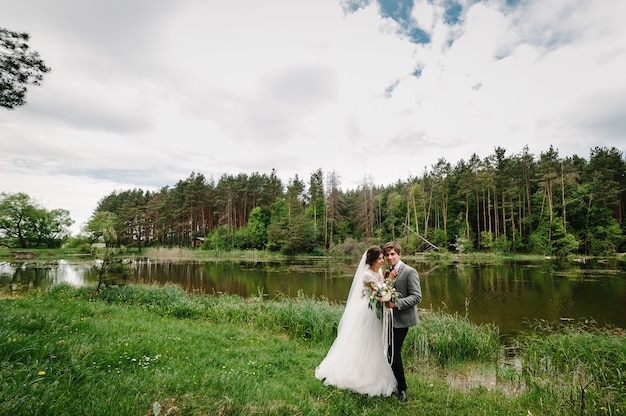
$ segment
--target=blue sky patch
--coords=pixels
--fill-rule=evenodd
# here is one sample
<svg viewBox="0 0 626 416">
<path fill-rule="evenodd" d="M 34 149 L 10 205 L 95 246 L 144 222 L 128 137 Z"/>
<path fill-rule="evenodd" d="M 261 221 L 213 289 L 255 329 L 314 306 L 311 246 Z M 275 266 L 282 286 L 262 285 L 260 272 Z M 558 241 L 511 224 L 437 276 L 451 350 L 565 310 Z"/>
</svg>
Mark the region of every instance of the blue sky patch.
<svg viewBox="0 0 626 416">
<path fill-rule="evenodd" d="M 414 4 L 413 0 L 378 0 L 381 16 L 386 18 L 390 18 L 398 22 L 401 28 L 401 33 L 408 36 L 411 42 L 421 44 L 430 42 L 430 36 L 423 30 L 417 26 L 415 21 L 411 18 L 411 14 Z"/>
<path fill-rule="evenodd" d="M 390 98 L 392 96 L 393 92 L 399 84 L 399 80 L 396 80 L 396 81 L 389 85 L 385 88 L 384 95 L 386 98 Z"/>
<path fill-rule="evenodd" d="M 444 21 L 448 24 L 453 25 L 458 23 L 460 19 L 463 9 L 462 5 L 456 2 L 447 2 L 445 10 Z"/>
<path fill-rule="evenodd" d="M 378 0 L 380 7 L 381 15 L 384 17 L 389 17 L 399 22 L 402 22 L 410 20 L 410 16 L 413 6 L 413 0 Z"/>
</svg>

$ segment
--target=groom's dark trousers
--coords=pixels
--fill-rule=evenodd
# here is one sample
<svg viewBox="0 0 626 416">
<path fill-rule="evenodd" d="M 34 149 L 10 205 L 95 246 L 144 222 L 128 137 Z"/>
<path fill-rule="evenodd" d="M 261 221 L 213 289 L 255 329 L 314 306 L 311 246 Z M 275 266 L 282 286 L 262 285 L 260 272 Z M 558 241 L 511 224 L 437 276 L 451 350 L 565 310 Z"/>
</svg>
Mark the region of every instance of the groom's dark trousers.
<svg viewBox="0 0 626 416">
<path fill-rule="evenodd" d="M 388 355 L 388 361 L 391 361 L 391 366 L 396 379 L 398 383 L 398 392 L 407 390 L 407 388 L 402 359 L 402 347 L 405 339 L 408 333 L 409 327 L 403 328 L 393 328 L 393 345 L 389 346 Z"/>
</svg>

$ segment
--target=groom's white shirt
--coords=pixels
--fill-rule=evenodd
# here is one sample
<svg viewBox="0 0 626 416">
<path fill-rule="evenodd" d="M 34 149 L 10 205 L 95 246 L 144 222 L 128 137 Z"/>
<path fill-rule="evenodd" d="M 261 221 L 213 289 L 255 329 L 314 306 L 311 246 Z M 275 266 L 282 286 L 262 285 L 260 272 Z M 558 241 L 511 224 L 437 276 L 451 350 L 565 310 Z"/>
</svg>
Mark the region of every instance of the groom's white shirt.
<svg viewBox="0 0 626 416">
<path fill-rule="evenodd" d="M 397 264 L 393 267 L 394 269 L 398 270 L 398 272 L 400 271 L 400 267 L 403 263 L 402 260 L 399 260 Z"/>
</svg>

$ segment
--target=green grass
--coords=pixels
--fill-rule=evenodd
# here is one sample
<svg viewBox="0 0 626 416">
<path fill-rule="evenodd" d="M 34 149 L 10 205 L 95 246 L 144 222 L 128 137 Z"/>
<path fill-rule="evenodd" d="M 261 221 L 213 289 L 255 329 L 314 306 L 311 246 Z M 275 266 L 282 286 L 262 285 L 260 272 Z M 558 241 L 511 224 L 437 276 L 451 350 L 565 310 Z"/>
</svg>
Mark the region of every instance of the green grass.
<svg viewBox="0 0 626 416">
<path fill-rule="evenodd" d="M 500 415 L 624 414 L 626 407 L 624 388 L 624 339 L 620 333 L 554 332 L 520 340 L 520 356 L 505 358 L 496 327 L 471 325 L 466 319 L 426 310 L 420 325 L 410 330 L 404 354 L 409 388 L 409 401 L 401 404 L 394 398 L 371 398 L 325 386 L 314 377 L 314 368 L 323 359 L 334 338 L 343 307 L 323 300 L 306 298 L 246 299 L 235 296 L 193 296 L 174 286 L 124 286 L 107 288 L 99 294 L 91 288 L 77 288 L 61 285 L 44 292 L 34 292 L 20 298 L 0 299 L 0 415 L 271 415 Z M 594 380 L 586 386 L 584 406 L 577 385 L 590 381 L 589 375 Z"/>
<path fill-rule="evenodd" d="M 12 260 L 16 258 L 16 252 L 26 252 L 33 253 L 36 260 L 47 260 L 62 259 L 70 257 L 91 258 L 102 258 L 106 255 L 130 258 L 134 257 L 173 261 L 208 260 L 236 259 L 241 260 L 284 260 L 288 257 L 284 254 L 267 251 L 249 250 L 216 251 L 177 247 L 170 248 L 166 247 L 145 247 L 139 250 L 135 247 L 125 248 L 119 248 L 91 247 L 87 246 L 51 249 L 27 248 L 9 248 L 5 246 L 0 246 L 0 260 Z M 310 255 L 301 255 L 300 258 L 310 258 Z"/>
<path fill-rule="evenodd" d="M 76 248 L 41 249 L 23 248 L 9 248 L 5 246 L 0 246 L 0 260 L 12 260 L 16 258 L 16 252 L 23 252 L 34 253 L 36 260 L 47 260 L 71 257 L 89 257 L 92 255 L 87 251 Z"/>
<path fill-rule="evenodd" d="M 230 259 L 259 260 L 284 260 L 288 258 L 285 254 L 262 250 L 233 250 L 229 251 L 193 249 L 189 247 L 144 247 L 140 249 L 134 247 L 107 249 L 103 247 L 97 248 L 92 248 L 85 246 L 50 249 L 28 248 L 9 248 L 5 246 L 0 246 L 0 259 L 15 259 L 15 252 L 33 252 L 38 260 L 43 260 L 65 258 L 69 256 L 88 257 L 103 257 L 105 253 L 128 257 L 141 257 L 174 261 Z M 439 252 L 417 253 L 406 253 L 403 259 L 419 262 L 446 264 L 457 262 L 468 264 L 501 264 L 506 261 L 517 260 L 544 260 L 546 256 L 529 254 L 480 252 L 457 254 L 446 251 Z M 326 257 L 344 258 L 349 254 L 335 253 Z M 298 254 L 296 258 L 309 258 L 318 256 L 310 254 Z M 624 253 L 614 255 L 618 258 L 624 258 Z M 358 258 L 362 251 L 354 255 Z"/>
</svg>

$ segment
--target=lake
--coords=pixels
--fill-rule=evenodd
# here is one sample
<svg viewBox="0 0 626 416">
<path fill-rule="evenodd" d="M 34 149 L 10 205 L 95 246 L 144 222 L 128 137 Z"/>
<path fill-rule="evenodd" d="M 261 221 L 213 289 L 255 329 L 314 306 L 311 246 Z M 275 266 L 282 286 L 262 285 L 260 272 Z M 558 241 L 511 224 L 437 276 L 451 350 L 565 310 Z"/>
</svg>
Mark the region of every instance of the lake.
<svg viewBox="0 0 626 416">
<path fill-rule="evenodd" d="M 571 320 L 599 326 L 607 324 L 626 328 L 626 271 L 624 262 L 588 260 L 584 262 L 551 260 L 526 262 L 512 261 L 502 265 L 470 265 L 457 263 L 442 265 L 406 261 L 420 272 L 423 299 L 420 308 L 445 311 L 467 317 L 473 323 L 489 323 L 497 325 L 504 336 L 529 328 L 529 322 L 540 320 L 551 322 L 567 322 Z M 142 259 L 131 262 L 132 282 L 158 284 L 174 283 L 193 293 L 210 294 L 236 294 L 246 297 L 262 296 L 269 299 L 278 296 L 295 297 L 299 295 L 327 299 L 334 302 L 344 302 L 347 296 L 357 260 L 339 262 L 326 259 L 317 259 L 279 262 L 273 261 L 240 261 L 224 260 L 200 262 L 173 262 Z M 93 261 L 60 260 L 56 261 L 28 261 L 0 262 L 0 291 L 4 294 L 17 293 L 34 288 L 44 288 L 55 284 L 66 283 L 79 286 L 98 283 L 97 263 Z"/>
</svg>

